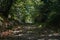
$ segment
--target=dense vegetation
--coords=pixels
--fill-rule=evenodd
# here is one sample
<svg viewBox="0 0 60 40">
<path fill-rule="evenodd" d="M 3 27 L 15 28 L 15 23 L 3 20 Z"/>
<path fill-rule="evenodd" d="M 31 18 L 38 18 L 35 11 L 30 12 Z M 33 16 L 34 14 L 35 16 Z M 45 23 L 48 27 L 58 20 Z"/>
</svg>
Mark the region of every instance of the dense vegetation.
<svg viewBox="0 0 60 40">
<path fill-rule="evenodd" d="M 59 29 L 60 29 L 60 0 L 4 0 L 4 1 L 3 0 L 0 0 L 0 20 L 2 21 L 0 23 L 3 22 L 4 23 L 5 20 L 8 21 L 9 20 L 10 23 L 12 21 L 13 22 L 14 21 L 15 24 L 14 25 L 16 25 L 18 23 L 18 25 L 24 24 L 23 25 L 25 25 L 25 24 L 32 24 L 32 25 L 37 25 L 37 27 L 40 27 L 39 29 L 50 29 L 56 31 L 57 32 L 60 31 Z M 8 28 L 12 28 L 12 26 L 10 24 L 8 24 L 9 25 Z M 5 19 L 5 18 L 7 18 Z M 5 24 L 7 24 L 5 23 Z M 1 25 L 0 25 L 1 26 Z"/>
</svg>

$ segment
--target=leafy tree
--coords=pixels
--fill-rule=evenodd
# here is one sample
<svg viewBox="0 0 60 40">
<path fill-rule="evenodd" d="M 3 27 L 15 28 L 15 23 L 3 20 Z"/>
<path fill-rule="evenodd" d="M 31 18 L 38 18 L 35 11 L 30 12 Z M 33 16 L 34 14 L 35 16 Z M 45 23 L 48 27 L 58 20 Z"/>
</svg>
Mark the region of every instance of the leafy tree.
<svg viewBox="0 0 60 40">
<path fill-rule="evenodd" d="M 50 28 L 56 30 L 57 27 L 57 31 L 60 27 L 59 28 L 60 24 L 59 26 L 60 22 L 59 19 L 60 21 L 59 16 L 60 18 L 60 0 L 15 0 L 14 3 L 13 1 L 11 6 L 11 2 L 13 0 L 3 0 L 5 1 L 1 0 L 0 1 L 0 7 L 1 5 L 0 9 L 0 13 L 5 15 L 2 16 L 4 16 L 8 15 L 8 17 L 10 21 L 13 20 L 17 20 L 18 22 L 25 23 L 31 23 L 41 25 L 39 26 L 44 25 L 41 27 Z M 10 9 L 10 7 L 11 7 L 11 8 Z M 1 11 L 2 10 L 4 11 Z"/>
<path fill-rule="evenodd" d="M 13 19 L 20 20 L 23 22 L 28 23 L 34 23 L 35 16 L 36 18 L 40 13 L 40 6 L 44 5 L 42 4 L 44 3 L 40 1 L 42 0 L 35 0 L 37 1 L 33 0 L 26 0 L 24 1 L 18 0 L 14 3 L 13 4 L 10 10 L 10 14 L 14 15 L 13 16 L 12 15 Z"/>
</svg>

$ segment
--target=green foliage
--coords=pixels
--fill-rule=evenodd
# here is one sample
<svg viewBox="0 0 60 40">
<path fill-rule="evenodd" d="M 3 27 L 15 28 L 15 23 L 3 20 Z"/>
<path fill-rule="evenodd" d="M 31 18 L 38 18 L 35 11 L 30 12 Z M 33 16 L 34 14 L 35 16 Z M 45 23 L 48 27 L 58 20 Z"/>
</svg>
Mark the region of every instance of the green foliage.
<svg viewBox="0 0 60 40">
<path fill-rule="evenodd" d="M 9 15 L 11 16 L 8 16 L 12 19 L 20 21 L 26 23 L 31 23 L 35 24 L 33 23 L 37 24 L 35 23 L 42 25 L 46 27 L 49 26 L 47 27 L 51 26 L 50 27 L 53 25 L 54 27 L 56 25 L 57 26 L 59 23 L 60 25 L 59 21 L 60 23 L 59 19 L 60 21 L 59 16 L 60 18 L 60 1 L 58 0 L 15 0 L 17 1 L 13 2 L 13 4 L 10 9 L 9 11 Z M 1 7 L 6 6 L 5 3 L 6 5 L 5 1 L 2 5 L 3 6 Z M 1 6 L 1 2 L 0 0 L 0 4 Z M 56 24 L 54 24 L 55 22 Z M 6 7 L 4 7 L 4 8 L 5 8 Z M 35 21 L 35 19 L 36 19 L 36 20 Z M 55 27 L 55 28 L 56 28 L 57 27 Z"/>
<path fill-rule="evenodd" d="M 16 0 L 15 4 L 14 2 L 10 10 L 10 14 L 12 14 L 13 19 L 19 20 L 23 21 L 21 20 L 25 20 L 25 24 L 26 22 L 29 23 L 34 23 L 34 18 L 38 16 L 40 13 L 40 6 L 44 5 L 42 4 L 44 3 L 40 0 L 35 0 L 37 1 L 33 0 L 27 0 L 23 1 L 19 0 Z"/>
</svg>

